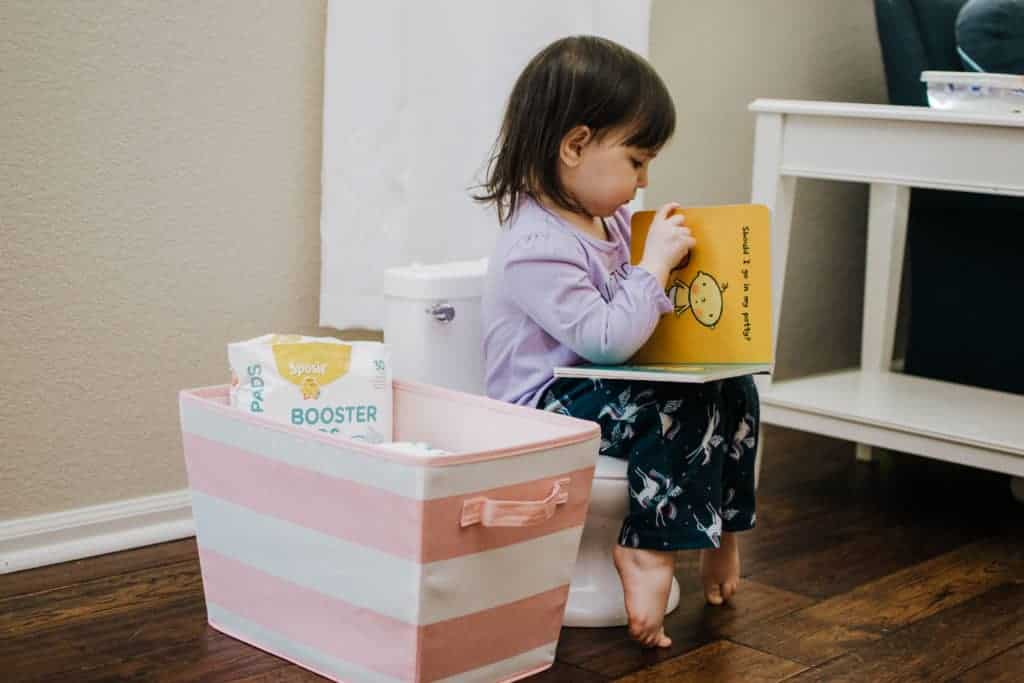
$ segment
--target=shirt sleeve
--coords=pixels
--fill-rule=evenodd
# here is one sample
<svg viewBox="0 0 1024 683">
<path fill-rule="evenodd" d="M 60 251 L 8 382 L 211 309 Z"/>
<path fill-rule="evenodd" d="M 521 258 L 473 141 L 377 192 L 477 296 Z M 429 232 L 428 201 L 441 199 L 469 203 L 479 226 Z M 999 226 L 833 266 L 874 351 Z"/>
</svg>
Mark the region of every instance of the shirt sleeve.
<svg viewBox="0 0 1024 683">
<path fill-rule="evenodd" d="M 546 332 L 589 362 L 600 364 L 621 364 L 628 360 L 650 337 L 661 315 L 673 309 L 657 280 L 650 272 L 635 266 L 630 269 L 610 301 L 604 299 L 589 276 L 586 253 L 576 241 L 568 237 L 546 233 L 532 233 L 523 237 L 510 251 L 503 271 L 509 296 Z"/>
</svg>

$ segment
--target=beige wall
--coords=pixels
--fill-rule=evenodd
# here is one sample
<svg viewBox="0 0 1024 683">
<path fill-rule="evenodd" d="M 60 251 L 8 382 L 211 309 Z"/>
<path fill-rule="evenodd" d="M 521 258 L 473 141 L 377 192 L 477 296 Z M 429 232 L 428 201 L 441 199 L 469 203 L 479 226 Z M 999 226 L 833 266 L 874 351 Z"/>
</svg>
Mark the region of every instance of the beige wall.
<svg viewBox="0 0 1024 683">
<path fill-rule="evenodd" d="M 225 342 L 272 331 L 317 332 L 319 181 L 324 3 L 239 0 L 179 3 L 26 1 L 0 2 L 0 219 L 0 351 L 6 380 L 0 402 L 0 521 L 178 489 L 186 485 L 178 433 L 177 390 L 226 380 Z M 744 107 L 755 96 L 882 101 L 882 78 L 869 0 L 780 0 L 696 2 L 654 0 L 651 57 L 675 93 L 682 121 L 674 145 L 657 164 L 648 201 L 742 202 L 749 198 L 752 117 Z M 781 365 L 790 372 L 852 359 L 863 264 L 864 192 L 809 183 L 799 190 L 794 237 L 802 245 L 790 260 L 805 284 L 788 290 Z M 827 251 L 826 268 L 800 268 L 817 251 Z M 840 297 L 819 296 L 817 284 L 826 280 L 840 291 Z M 839 340 L 827 357 L 823 340 Z"/>
<path fill-rule="evenodd" d="M 654 165 L 646 204 L 652 207 L 669 200 L 702 204 L 744 202 L 750 200 L 754 117 L 746 108 L 755 97 L 886 102 L 883 72 L 871 0 L 772 0 L 712 2 L 653 1 L 651 59 L 675 97 L 678 119 L 676 136 Z M 863 284 L 867 192 L 865 186 L 817 181 L 798 181 L 777 358 L 777 378 L 806 374 L 855 364 L 858 358 Z"/>
<path fill-rule="evenodd" d="M 178 489 L 186 486 L 178 429 L 176 392 L 183 387 L 219 383 L 227 379 L 225 342 L 272 330 L 314 330 L 318 312 L 319 263 L 318 240 L 324 3 L 223 0 L 212 2 L 80 2 L 26 0 L 0 3 L 0 225 L 2 229 L 2 350 L 5 384 L 0 402 L 0 520 Z"/>
</svg>

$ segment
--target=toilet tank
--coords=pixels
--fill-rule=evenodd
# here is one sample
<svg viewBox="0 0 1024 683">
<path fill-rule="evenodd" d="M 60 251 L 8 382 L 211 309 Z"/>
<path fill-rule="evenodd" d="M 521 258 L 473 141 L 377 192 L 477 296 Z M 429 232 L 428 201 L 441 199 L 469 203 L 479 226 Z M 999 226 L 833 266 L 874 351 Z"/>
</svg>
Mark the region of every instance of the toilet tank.
<svg viewBox="0 0 1024 683">
<path fill-rule="evenodd" d="M 481 302 L 488 259 L 470 261 L 455 261 L 437 264 L 416 264 L 386 269 L 384 280 L 385 306 L 384 341 L 391 347 L 393 376 L 398 379 L 419 381 L 475 394 L 485 394 L 481 320 Z"/>
</svg>

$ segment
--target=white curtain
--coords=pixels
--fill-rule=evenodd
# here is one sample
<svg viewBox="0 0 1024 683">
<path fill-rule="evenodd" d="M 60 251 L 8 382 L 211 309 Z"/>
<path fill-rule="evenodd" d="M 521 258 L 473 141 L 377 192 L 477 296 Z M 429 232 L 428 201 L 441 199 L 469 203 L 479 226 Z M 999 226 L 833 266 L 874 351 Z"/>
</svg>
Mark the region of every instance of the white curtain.
<svg viewBox="0 0 1024 683">
<path fill-rule="evenodd" d="M 556 38 L 576 34 L 597 34 L 613 39 L 646 56 L 648 47 L 650 0 L 424 0 L 375 0 L 371 2 L 328 0 L 325 58 L 321 228 L 322 268 L 320 322 L 324 327 L 381 329 L 383 321 L 383 300 L 379 296 L 385 267 L 481 258 L 489 254 L 499 229 L 493 210 L 474 204 L 468 188 L 480 182 L 512 83 L 531 56 Z"/>
</svg>

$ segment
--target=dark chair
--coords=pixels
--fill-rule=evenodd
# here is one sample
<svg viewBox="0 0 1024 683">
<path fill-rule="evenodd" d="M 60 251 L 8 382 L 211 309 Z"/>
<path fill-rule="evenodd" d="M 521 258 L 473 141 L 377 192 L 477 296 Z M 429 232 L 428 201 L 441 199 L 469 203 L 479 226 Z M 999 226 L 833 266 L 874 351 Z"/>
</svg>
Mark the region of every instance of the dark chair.
<svg viewBox="0 0 1024 683">
<path fill-rule="evenodd" d="M 905 360 L 905 373 L 1024 395 L 1024 198 L 915 189 L 911 193 L 907 241 L 909 264 L 910 312 Z M 964 71 L 957 49 L 957 19 L 966 0 L 875 0 L 876 19 L 891 104 L 927 106 L 924 86 L 920 81 L 921 70 Z"/>
</svg>

